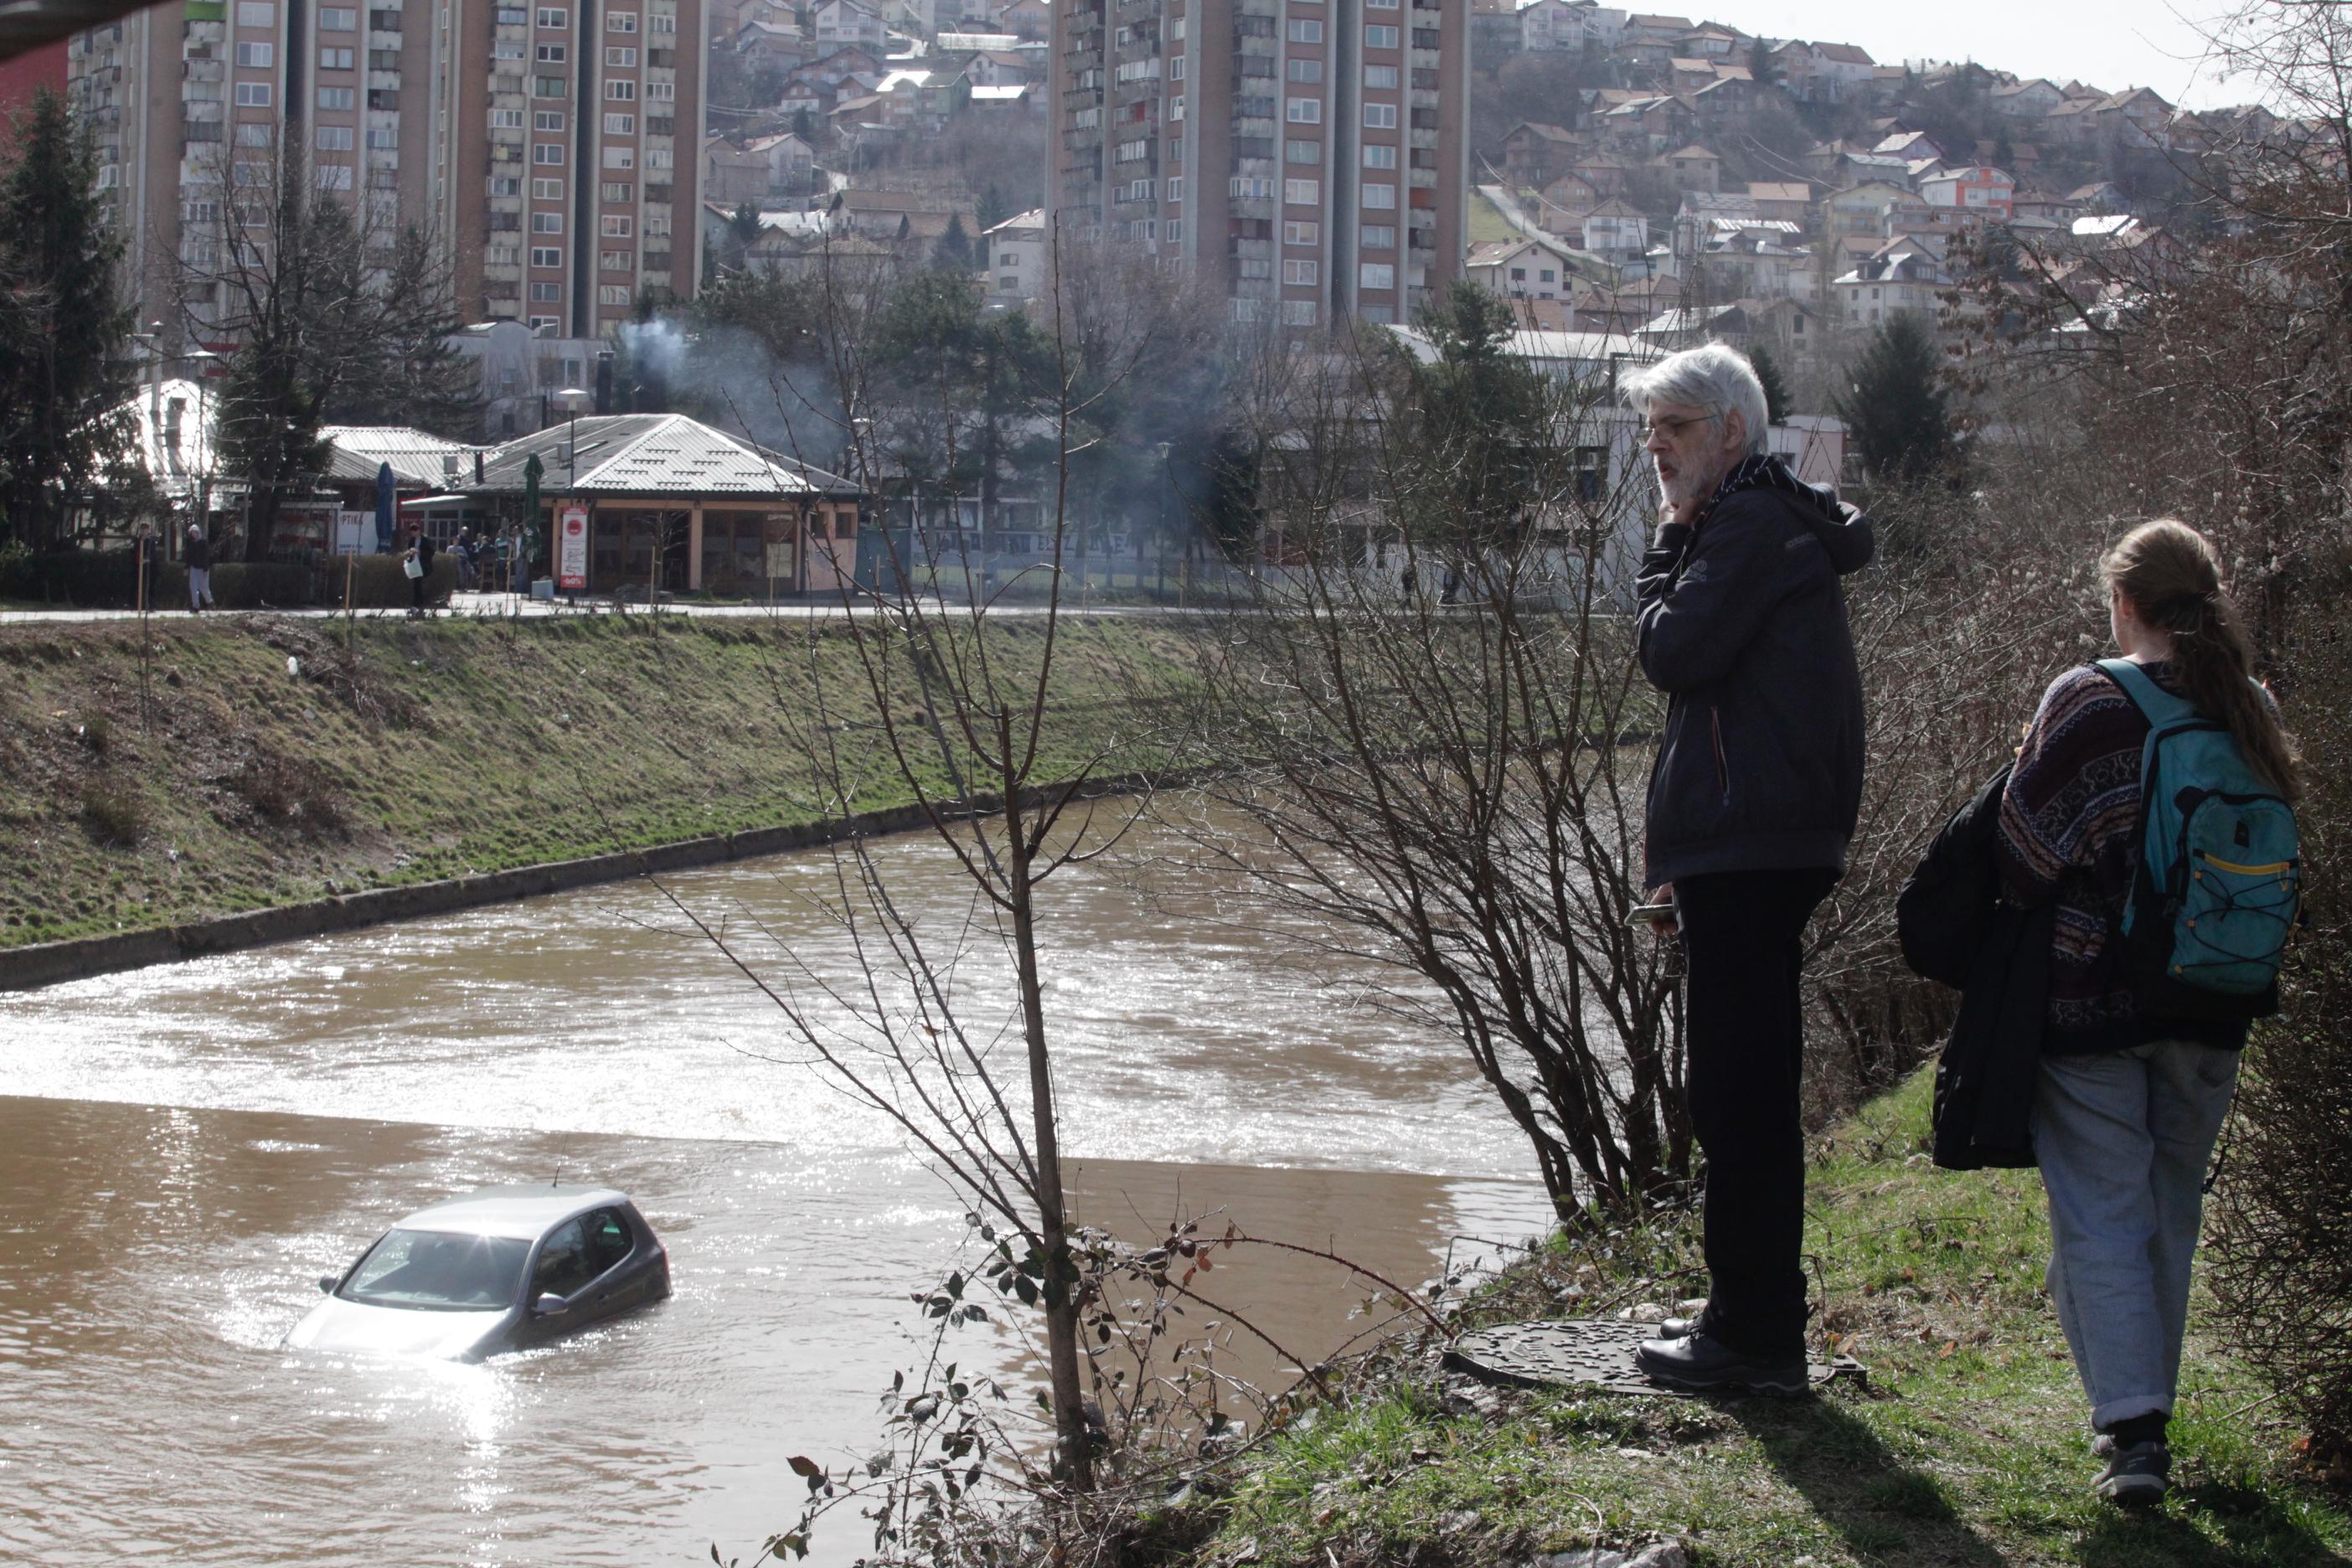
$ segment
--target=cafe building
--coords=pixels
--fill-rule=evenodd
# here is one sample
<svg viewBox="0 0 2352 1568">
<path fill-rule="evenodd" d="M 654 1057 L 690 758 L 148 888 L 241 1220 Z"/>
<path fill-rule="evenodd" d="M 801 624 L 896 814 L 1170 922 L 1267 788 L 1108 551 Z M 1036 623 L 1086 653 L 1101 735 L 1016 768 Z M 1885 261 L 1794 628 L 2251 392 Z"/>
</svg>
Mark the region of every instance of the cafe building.
<svg viewBox="0 0 2352 1568">
<path fill-rule="evenodd" d="M 619 595 L 656 582 L 665 593 L 705 592 L 721 598 L 760 599 L 835 592 L 856 574 L 861 508 L 859 489 L 843 478 L 677 414 L 626 414 L 580 417 L 505 443 L 485 456 L 478 479 L 453 488 L 510 514 L 531 492 L 530 460 L 537 458 L 538 523 L 552 547 L 559 516 L 574 507 L 587 513 L 584 592 Z"/>
</svg>

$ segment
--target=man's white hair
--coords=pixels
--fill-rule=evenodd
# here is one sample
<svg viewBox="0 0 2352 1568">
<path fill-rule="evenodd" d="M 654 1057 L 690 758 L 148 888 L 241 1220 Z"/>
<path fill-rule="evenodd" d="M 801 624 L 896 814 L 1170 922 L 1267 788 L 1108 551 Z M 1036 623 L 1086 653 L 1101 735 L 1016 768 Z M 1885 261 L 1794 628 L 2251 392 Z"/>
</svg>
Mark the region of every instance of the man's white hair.
<svg viewBox="0 0 2352 1568">
<path fill-rule="evenodd" d="M 1697 408 L 1713 416 L 1737 411 L 1741 415 L 1749 455 L 1765 452 L 1769 438 L 1768 402 L 1761 384 L 1747 357 L 1721 343 L 1715 342 L 1675 353 L 1634 374 L 1624 390 L 1628 404 L 1645 415 L 1657 404 Z"/>
</svg>

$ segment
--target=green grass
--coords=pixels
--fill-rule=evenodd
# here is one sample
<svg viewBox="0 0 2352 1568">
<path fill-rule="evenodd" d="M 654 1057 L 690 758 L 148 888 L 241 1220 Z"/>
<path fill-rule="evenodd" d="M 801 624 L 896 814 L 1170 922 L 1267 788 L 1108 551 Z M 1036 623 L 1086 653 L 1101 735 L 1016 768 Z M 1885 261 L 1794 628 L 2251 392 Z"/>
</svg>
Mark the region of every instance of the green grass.
<svg viewBox="0 0 2352 1568">
<path fill-rule="evenodd" d="M 2174 1431 L 2177 1491 L 2159 1511 L 2128 1517 L 2091 1497 L 2084 1402 L 2040 1282 L 2048 1237 L 2034 1173 L 1936 1172 L 1924 1156 L 1929 1083 L 1926 1074 L 1858 1114 L 1821 1144 L 1811 1176 L 1810 1247 L 1819 1258 L 1828 1331 L 1870 1368 L 1869 1385 L 1801 1401 L 1507 1394 L 1470 1409 L 1421 1362 L 1404 1363 L 1254 1455 L 1214 1501 L 1213 1535 L 1186 1561 L 1213 1564 L 1255 1554 L 1266 1568 L 1517 1563 L 1530 1554 L 1675 1536 L 1705 1565 L 1864 1564 L 1928 1568 L 2076 1563 L 2083 1568 L 2273 1568 L 2347 1562 L 2352 1516 L 2297 1476 L 2288 1458 L 2295 1435 L 2268 1421 L 2261 1390 L 2212 1343 L 2192 1338 Z M 1475 1321 L 1565 1313 L 1560 1294 L 1573 1287 L 1582 1311 L 1681 1294 L 1696 1253 L 1686 1223 L 1550 1252 L 1514 1269 L 1477 1302 Z"/>
<path fill-rule="evenodd" d="M 1509 242 L 1523 237 L 1520 232 L 1491 200 L 1474 189 L 1470 194 L 1468 204 L 1468 224 L 1469 242 L 1472 246 L 1496 241 Z"/>
<path fill-rule="evenodd" d="M 505 622 L 179 620 L 158 624 L 144 664 L 134 623 L 0 626 L 0 947 L 147 927 L 353 890 L 498 869 L 901 805 L 909 799 L 850 637 L 841 625 L 638 617 Z M 1179 673 L 1185 633 L 1157 622 L 1066 618 L 1039 780 L 1154 762 L 1158 719 L 1133 689 Z M 924 742 L 911 751 L 926 785 L 944 792 L 949 779 L 904 658 L 894 661 L 889 717 Z M 1040 656 L 1043 625 L 1035 619 L 992 622 L 983 647 L 997 668 L 1017 679 Z"/>
</svg>

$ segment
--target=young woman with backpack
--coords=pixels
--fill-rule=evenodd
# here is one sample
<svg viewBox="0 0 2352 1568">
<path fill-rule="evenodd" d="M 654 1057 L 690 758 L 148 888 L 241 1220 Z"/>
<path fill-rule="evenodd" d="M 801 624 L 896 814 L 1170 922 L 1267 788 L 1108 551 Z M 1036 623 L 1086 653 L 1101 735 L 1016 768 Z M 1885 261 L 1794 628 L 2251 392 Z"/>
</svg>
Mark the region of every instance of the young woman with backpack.
<svg viewBox="0 0 2352 1568">
<path fill-rule="evenodd" d="M 2120 659 L 2068 670 L 2043 695 L 2002 795 L 1997 858 L 2007 899 L 2026 910 L 2054 906 L 2046 1022 L 2032 1119 L 2033 1149 L 2047 1191 L 2054 1247 L 2047 1283 L 2092 1407 L 2099 1494 L 2122 1505 L 2159 1501 L 2168 1488 L 2168 1418 L 2174 1406 L 2204 1175 L 2229 1105 L 2250 1019 L 2276 1009 L 2276 960 L 2296 912 L 2301 877 L 2292 817 L 2299 756 L 2273 706 L 2252 678 L 2250 648 L 2210 543 L 2184 523 L 2167 520 L 2136 527 L 2101 563 Z"/>
</svg>

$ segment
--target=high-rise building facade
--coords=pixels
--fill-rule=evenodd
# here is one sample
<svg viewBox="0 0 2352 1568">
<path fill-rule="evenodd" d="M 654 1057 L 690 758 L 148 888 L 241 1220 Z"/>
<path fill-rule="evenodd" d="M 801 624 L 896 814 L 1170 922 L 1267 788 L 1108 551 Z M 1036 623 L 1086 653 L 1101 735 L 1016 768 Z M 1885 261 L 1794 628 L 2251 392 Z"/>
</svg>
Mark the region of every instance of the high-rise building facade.
<svg viewBox="0 0 2352 1568">
<path fill-rule="evenodd" d="M 561 338 L 598 337 L 626 319 L 641 289 L 690 293 L 699 272 L 696 211 L 702 68 L 702 0 L 567 0 L 552 5 L 462 0 L 374 6 L 307 0 L 173 0 L 74 38 L 68 65 L 69 96 L 98 145 L 101 187 L 115 191 L 142 319 L 172 321 L 184 294 L 200 321 L 206 309 L 202 273 L 218 263 L 223 233 L 281 171 L 363 215 L 362 230 L 387 238 L 410 224 L 424 228 L 451 264 L 461 314 L 470 321 L 517 319 Z"/>
<path fill-rule="evenodd" d="M 1307 328 L 1344 317 L 1400 323 L 1460 273 L 1466 246 L 1468 0 L 1062 0 L 1055 5 L 1051 104 L 1055 137 L 1045 216 L 1064 235 L 1133 245 L 1223 280 L 1234 317 Z"/>
</svg>

